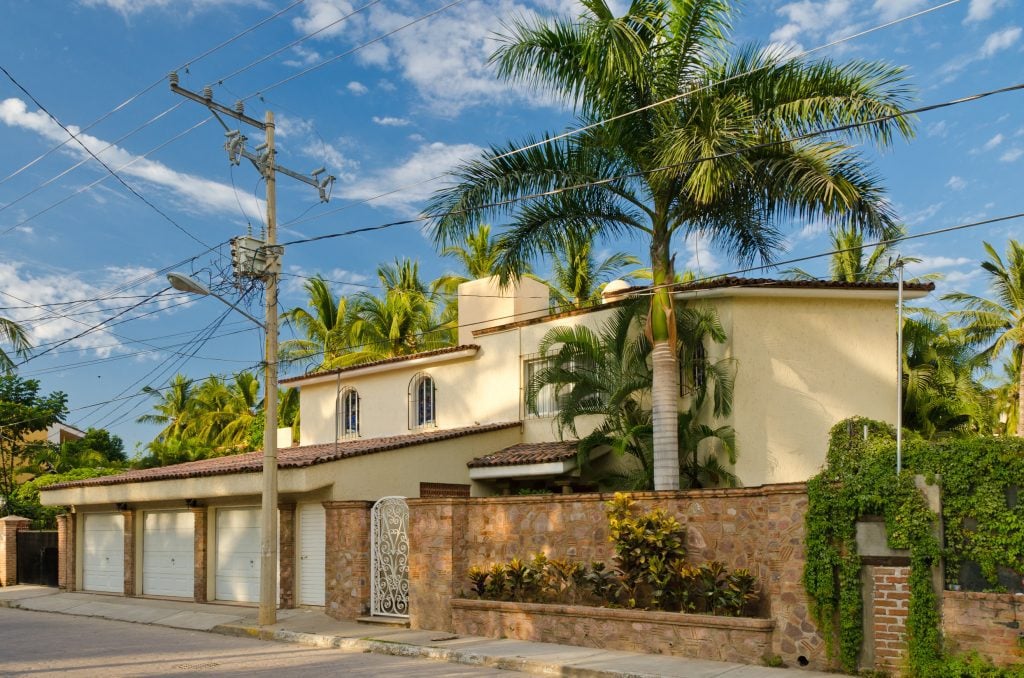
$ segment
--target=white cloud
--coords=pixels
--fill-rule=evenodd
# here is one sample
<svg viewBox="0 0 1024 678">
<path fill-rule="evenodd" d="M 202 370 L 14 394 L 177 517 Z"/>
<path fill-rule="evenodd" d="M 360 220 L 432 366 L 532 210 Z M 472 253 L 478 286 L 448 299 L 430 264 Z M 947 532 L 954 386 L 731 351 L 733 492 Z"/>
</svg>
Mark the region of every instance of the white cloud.
<svg viewBox="0 0 1024 678">
<path fill-rule="evenodd" d="M 299 58 L 285 60 L 283 63 L 288 66 L 298 68 L 310 66 L 318 63 L 323 59 L 318 51 L 306 48 L 300 44 L 292 48 L 292 52 Z"/>
<path fill-rule="evenodd" d="M 338 268 L 325 272 L 318 271 L 314 272 L 297 265 L 290 265 L 281 280 L 282 293 L 291 296 L 306 297 L 304 286 L 309 279 L 319 274 L 327 281 L 335 295 L 347 296 L 359 291 L 366 289 L 365 285 L 359 284 L 370 280 L 369 276 Z"/>
<path fill-rule="evenodd" d="M 1005 151 L 1000 157 L 1000 161 L 1008 163 L 1014 162 L 1024 156 L 1024 148 L 1016 147 Z"/>
<path fill-rule="evenodd" d="M 243 192 L 237 193 L 231 186 L 174 170 L 163 164 L 131 153 L 91 135 L 81 133 L 77 126 L 68 126 L 69 130 L 94 154 L 121 176 L 133 177 L 165 190 L 179 198 L 178 208 L 195 212 L 214 211 L 237 214 L 240 200 L 246 212 L 263 212 L 263 202 Z M 64 142 L 68 135 L 42 111 L 29 112 L 25 103 L 16 97 L 0 101 L 0 121 L 8 126 L 33 132 L 53 142 Z M 76 143 L 68 143 L 62 149 L 80 158 L 91 157 Z"/>
<path fill-rule="evenodd" d="M 945 183 L 946 187 L 952 190 L 957 191 L 963 190 L 968 184 L 968 182 L 959 176 L 954 175 Z"/>
<path fill-rule="evenodd" d="M 284 114 L 279 113 L 275 118 L 275 132 L 277 138 L 293 138 L 310 134 L 314 128 L 313 122 L 310 120 L 299 118 Z"/>
<path fill-rule="evenodd" d="M 707 275 L 715 273 L 720 270 L 722 265 L 711 249 L 711 237 L 698 233 L 692 233 L 687 235 L 680 252 L 687 257 L 684 269 L 693 271 L 699 275 Z"/>
<path fill-rule="evenodd" d="M 964 23 L 978 22 L 983 21 L 991 17 L 997 8 L 1003 7 L 1008 4 L 1008 0 L 970 0 L 969 8 Z"/>
<path fill-rule="evenodd" d="M 357 81 L 352 81 L 347 84 L 346 88 L 353 94 L 359 96 L 366 94 L 369 90 L 366 86 L 361 83 Z"/>
<path fill-rule="evenodd" d="M 929 220 L 937 214 L 944 206 L 944 202 L 938 202 L 929 205 L 919 210 L 910 213 L 905 216 L 905 220 L 906 224 L 912 226 L 920 224 Z"/>
<path fill-rule="evenodd" d="M 873 8 L 882 21 L 891 21 L 910 14 L 921 8 L 926 4 L 926 0 L 875 0 Z"/>
<path fill-rule="evenodd" d="M 991 138 L 982 146 L 983 150 L 987 151 L 992 150 L 1000 145 L 1004 140 L 1004 136 L 1000 133 L 998 133 Z"/>
<path fill-rule="evenodd" d="M 988 58 L 1003 50 L 1013 46 L 1020 38 L 1022 30 L 1019 26 L 1011 26 L 991 34 L 986 39 L 979 51 L 979 58 Z"/>
<path fill-rule="evenodd" d="M 46 344 L 69 338 L 125 309 L 123 307 L 145 300 L 143 295 L 153 294 L 166 285 L 164 279 L 152 269 L 141 267 L 107 267 L 96 280 L 88 280 L 71 271 L 55 269 L 46 272 L 32 271 L 27 263 L 9 260 L 0 263 L 0 288 L 8 295 L 2 295 L 5 306 L 22 306 L 39 305 L 45 308 L 12 308 L 4 311 L 4 315 L 22 324 L 26 328 L 32 345 Z M 106 357 L 119 350 L 121 345 L 109 331 L 100 328 L 68 343 L 68 347 L 84 350 L 93 349 L 98 357 Z M 133 286 L 112 298 L 81 306 L 45 306 L 45 305 L 103 296 L 105 290 L 152 275 L 152 280 Z M 175 298 L 174 293 L 167 293 L 121 316 L 118 320 L 179 304 L 187 300 Z"/>
<path fill-rule="evenodd" d="M 247 0 L 81 0 L 82 4 L 88 7 L 108 7 L 126 16 L 141 13 L 151 9 L 164 10 L 171 10 L 183 14 L 192 14 L 222 6 L 252 4 Z"/>
<path fill-rule="evenodd" d="M 335 191 L 347 199 L 365 200 L 400 187 L 409 187 L 390 195 L 384 200 L 373 204 L 397 208 L 412 214 L 417 213 L 423 201 L 428 199 L 438 185 L 427 180 L 443 174 L 461 161 L 478 156 L 484 149 L 473 144 L 458 144 L 450 145 L 438 142 L 422 145 L 410 156 L 396 166 L 370 172 L 352 181 L 338 186 Z"/>
<path fill-rule="evenodd" d="M 323 163 L 329 173 L 335 176 L 341 181 L 354 181 L 355 173 L 359 166 L 358 162 L 346 156 L 339 147 L 321 140 L 308 139 L 306 143 L 301 147 L 300 152 L 304 155 Z"/>
<path fill-rule="evenodd" d="M 918 256 L 919 262 L 907 262 L 906 267 L 907 273 L 913 276 L 917 276 L 929 273 L 936 272 L 953 267 L 966 265 L 973 263 L 971 259 L 966 257 L 949 257 L 940 255 L 938 256 Z"/>
<path fill-rule="evenodd" d="M 373 116 L 372 121 L 376 124 L 382 126 L 403 127 L 410 124 L 410 120 L 405 118 L 388 116 L 381 117 L 379 116 Z"/>
<path fill-rule="evenodd" d="M 352 3 L 345 0 L 306 0 L 303 6 L 303 16 L 293 19 L 292 24 L 296 31 L 303 35 L 317 33 L 315 38 L 319 40 L 337 36 L 348 30 L 355 30 L 361 26 L 363 20 L 360 15 L 350 16 L 355 8 Z"/>
<path fill-rule="evenodd" d="M 814 38 L 837 29 L 849 19 L 851 9 L 849 0 L 827 0 L 820 2 L 809 0 L 801 0 L 783 5 L 776 10 L 776 14 L 784 18 L 786 23 L 772 32 L 769 39 L 773 42 L 792 46 L 798 49 L 802 49 L 798 41 L 802 35 Z"/>
<path fill-rule="evenodd" d="M 942 120 L 931 124 L 926 127 L 926 134 L 930 137 L 939 137 L 943 138 L 947 136 L 949 127 L 946 121 Z"/>
</svg>

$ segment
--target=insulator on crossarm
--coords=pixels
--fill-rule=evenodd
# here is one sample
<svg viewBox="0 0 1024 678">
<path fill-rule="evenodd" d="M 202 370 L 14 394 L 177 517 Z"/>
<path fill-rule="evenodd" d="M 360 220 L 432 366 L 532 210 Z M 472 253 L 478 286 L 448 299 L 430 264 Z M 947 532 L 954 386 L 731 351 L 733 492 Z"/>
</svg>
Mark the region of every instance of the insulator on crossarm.
<svg viewBox="0 0 1024 678">
<path fill-rule="evenodd" d="M 235 112 L 239 114 L 244 114 L 244 102 L 241 100 L 236 100 L 234 107 Z"/>
<path fill-rule="evenodd" d="M 208 100 L 212 99 L 213 97 L 212 87 L 206 85 L 203 89 L 203 97 Z"/>
<path fill-rule="evenodd" d="M 170 84 L 173 86 L 179 85 L 179 77 L 177 71 L 171 71 L 168 76 Z"/>
</svg>

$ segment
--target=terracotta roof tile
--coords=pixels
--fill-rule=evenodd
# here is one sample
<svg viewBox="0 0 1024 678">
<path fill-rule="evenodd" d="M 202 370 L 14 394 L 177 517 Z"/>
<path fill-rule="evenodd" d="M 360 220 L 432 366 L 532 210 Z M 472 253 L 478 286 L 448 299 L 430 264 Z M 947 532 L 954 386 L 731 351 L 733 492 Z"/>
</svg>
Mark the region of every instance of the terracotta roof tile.
<svg viewBox="0 0 1024 678">
<path fill-rule="evenodd" d="M 279 469 L 300 468 L 358 456 L 373 454 L 417 445 L 433 443 L 471 435 L 496 431 L 519 426 L 520 422 L 502 422 L 461 428 L 423 431 L 405 435 L 342 441 L 335 444 L 331 443 L 279 449 L 278 464 Z M 45 491 L 77 487 L 123 484 L 244 473 L 254 473 L 262 470 L 262 451 L 257 451 L 156 468 L 133 470 L 121 474 L 55 484 L 40 489 Z"/>
<path fill-rule="evenodd" d="M 471 468 L 511 466 L 518 465 L 550 463 L 575 458 L 577 451 L 577 441 L 561 441 L 557 442 L 531 443 L 520 443 L 503 449 L 494 453 L 473 459 L 466 465 Z"/>
<path fill-rule="evenodd" d="M 279 384 L 285 384 L 302 380 L 310 377 L 317 376 L 340 374 L 366 368 L 437 356 L 468 350 L 479 350 L 480 346 L 475 344 L 465 344 L 400 356 L 368 362 L 336 369 L 313 372 L 304 375 L 280 379 Z"/>
</svg>

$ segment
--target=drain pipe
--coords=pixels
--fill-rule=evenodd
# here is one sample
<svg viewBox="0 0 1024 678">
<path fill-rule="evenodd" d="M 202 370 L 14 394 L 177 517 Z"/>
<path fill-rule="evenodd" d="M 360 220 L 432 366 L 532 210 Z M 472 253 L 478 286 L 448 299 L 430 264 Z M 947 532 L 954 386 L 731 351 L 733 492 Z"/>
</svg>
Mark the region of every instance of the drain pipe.
<svg viewBox="0 0 1024 678">
<path fill-rule="evenodd" d="M 901 257 L 898 257 L 895 265 L 898 271 L 898 305 L 897 364 L 896 443 L 896 470 L 898 475 L 902 469 L 902 424 L 903 416 L 902 412 L 903 402 L 902 376 L 903 358 L 903 297 L 904 275 L 904 262 Z"/>
</svg>

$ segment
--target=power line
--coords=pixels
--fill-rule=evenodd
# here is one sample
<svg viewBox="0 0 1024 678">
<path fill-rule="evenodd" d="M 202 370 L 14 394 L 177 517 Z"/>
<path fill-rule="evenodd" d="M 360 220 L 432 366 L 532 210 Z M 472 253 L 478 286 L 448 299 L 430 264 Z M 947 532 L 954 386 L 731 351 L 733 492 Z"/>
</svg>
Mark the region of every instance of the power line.
<svg viewBox="0 0 1024 678">
<path fill-rule="evenodd" d="M 581 127 L 572 129 L 557 135 L 501 153 L 489 159 L 493 161 L 520 154 L 529 150 L 571 137 L 632 115 L 714 88 L 738 78 L 749 76 L 776 64 L 766 64 L 756 68 L 742 72 L 661 100 Z M 815 47 L 797 52 L 789 56 L 789 60 L 795 60 L 864 36 L 957 4 L 963 0 L 950 0 L 940 4 L 849 35 Z M 445 173 L 407 184 L 374 196 L 349 203 L 343 206 L 304 218 L 300 217 L 284 223 L 282 227 L 304 223 L 346 210 L 359 205 L 366 204 L 397 193 L 445 178 L 449 174 Z"/>
<path fill-rule="evenodd" d="M 853 129 L 974 101 L 997 95 L 1024 89 L 1024 83 L 1005 87 L 900 112 L 876 117 L 869 120 L 846 124 L 772 141 L 676 163 L 571 185 L 468 208 L 447 211 L 441 214 L 419 216 L 412 218 L 285 242 L 281 246 L 290 246 L 387 229 L 398 226 L 419 223 L 457 214 L 480 213 L 533 199 L 549 197 L 573 190 L 606 185 L 620 180 L 640 177 L 656 172 L 676 169 L 745 153 L 798 142 L 820 136 Z"/>
<path fill-rule="evenodd" d="M 296 0 L 283 9 L 267 17 L 237 34 L 184 63 L 175 70 L 185 69 L 225 47 L 282 15 L 306 0 Z M 164 83 L 164 77 L 162 76 L 138 92 L 130 96 L 112 109 L 108 111 L 92 122 L 79 130 L 79 134 L 86 132 L 129 105 L 156 87 Z M 46 151 L 31 161 L 0 180 L 0 185 L 23 172 L 39 162 L 71 141 L 74 135 Z M 181 105 L 180 103 L 160 115 L 167 113 Z"/>
<path fill-rule="evenodd" d="M 209 245 L 182 226 L 131 186 L 84 143 L 75 135 L 32 94 L 0 64 L 0 71 L 38 107 L 93 158 L 128 190 L 171 224 L 180 231 L 201 245 L 207 246 Z"/>
</svg>

